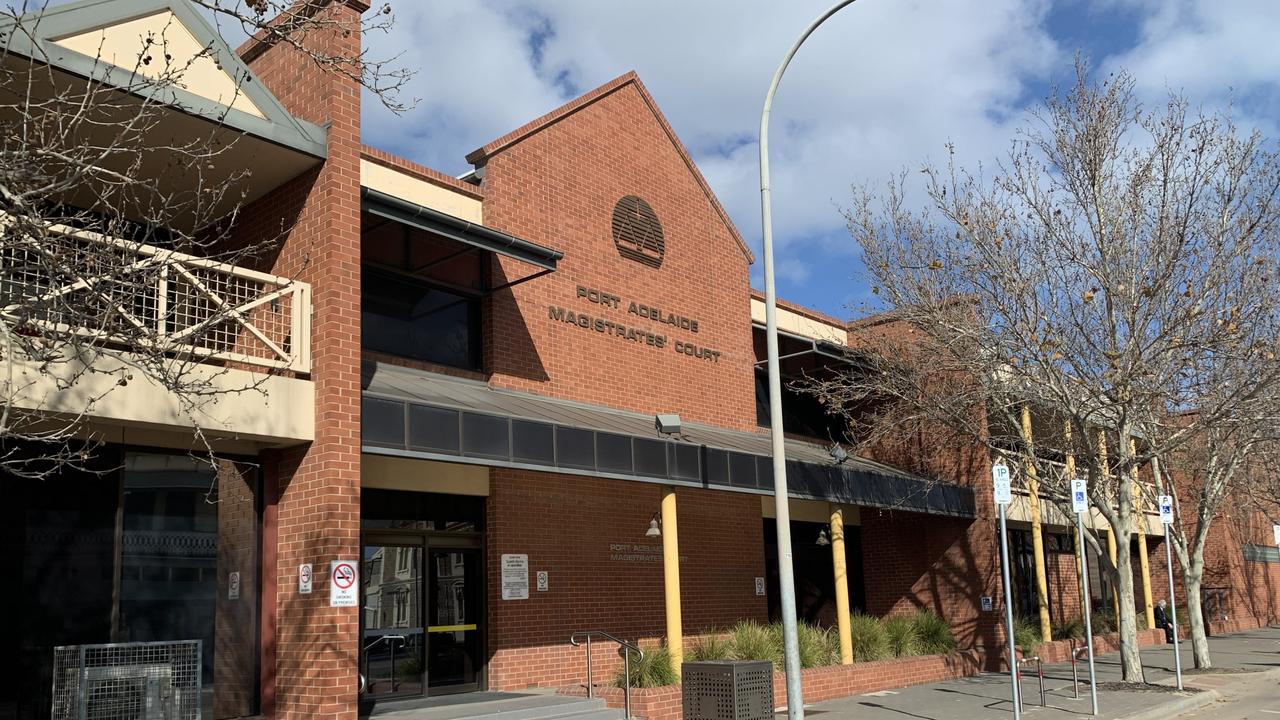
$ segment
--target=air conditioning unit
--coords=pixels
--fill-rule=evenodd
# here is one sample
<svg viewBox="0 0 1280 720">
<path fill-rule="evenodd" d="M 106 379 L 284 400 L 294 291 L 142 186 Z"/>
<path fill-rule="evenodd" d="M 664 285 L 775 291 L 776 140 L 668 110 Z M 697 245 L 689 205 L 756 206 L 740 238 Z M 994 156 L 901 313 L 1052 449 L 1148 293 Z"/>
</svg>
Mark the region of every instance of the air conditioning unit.
<svg viewBox="0 0 1280 720">
<path fill-rule="evenodd" d="M 54 660 L 53 720 L 200 720 L 201 680 L 201 640 L 149 643 L 121 643 L 56 647 Z"/>
</svg>

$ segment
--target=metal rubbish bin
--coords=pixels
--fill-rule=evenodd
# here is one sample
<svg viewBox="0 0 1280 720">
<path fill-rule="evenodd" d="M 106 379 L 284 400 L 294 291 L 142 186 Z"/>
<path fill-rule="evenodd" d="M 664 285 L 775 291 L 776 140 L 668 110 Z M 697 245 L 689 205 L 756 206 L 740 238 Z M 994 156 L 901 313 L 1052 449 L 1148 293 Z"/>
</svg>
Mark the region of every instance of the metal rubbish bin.
<svg viewBox="0 0 1280 720">
<path fill-rule="evenodd" d="M 683 720 L 771 720 L 774 716 L 773 678 L 773 664 L 767 661 L 704 661 L 682 663 Z"/>
</svg>

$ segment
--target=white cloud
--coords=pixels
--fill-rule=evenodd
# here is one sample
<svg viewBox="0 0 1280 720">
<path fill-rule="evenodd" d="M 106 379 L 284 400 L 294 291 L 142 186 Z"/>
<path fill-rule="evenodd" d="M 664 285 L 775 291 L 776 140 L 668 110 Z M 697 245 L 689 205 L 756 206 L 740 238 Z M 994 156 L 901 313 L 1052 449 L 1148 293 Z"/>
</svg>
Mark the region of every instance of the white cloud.
<svg viewBox="0 0 1280 720">
<path fill-rule="evenodd" d="M 422 99 L 415 110 L 397 119 L 379 110 L 365 111 L 365 140 L 452 173 L 464 171 L 463 154 L 609 79 L 634 68 L 655 97 L 744 235 L 758 246 L 759 208 L 756 137 L 762 100 L 777 62 L 804 26 L 829 5 L 829 0 L 774 2 L 652 0 L 644 3 L 542 0 L 535 5 L 465 2 L 398 3 L 395 8 L 400 25 L 375 51 L 403 50 L 406 64 L 420 69 L 410 94 Z M 841 11 L 810 38 L 788 71 L 775 105 L 771 137 L 776 239 L 789 260 L 781 278 L 795 284 L 832 273 L 843 283 L 852 273 L 852 258 L 836 254 L 837 268 L 821 267 L 843 225 L 834 205 L 848 198 L 850 184 L 881 180 L 897 169 L 943 153 L 944 142 L 955 140 L 966 157 L 987 158 L 1004 148 L 1028 87 L 1062 64 L 1063 54 L 1041 26 L 1048 3 L 1007 0 L 947 2 L 865 0 Z"/>
<path fill-rule="evenodd" d="M 1235 119 L 1246 127 L 1256 127 L 1273 138 L 1278 132 L 1276 117 L 1280 107 L 1280 45 L 1274 36 L 1280 25 L 1280 4 L 1270 0 L 1169 0 L 1161 2 L 1126 0 L 1137 3 L 1143 13 L 1136 47 L 1107 59 L 1102 68 L 1110 72 L 1123 67 L 1135 77 L 1140 94 L 1150 102 L 1159 102 L 1170 90 L 1184 94 L 1189 100 L 1210 110 L 1233 104 Z"/>
</svg>

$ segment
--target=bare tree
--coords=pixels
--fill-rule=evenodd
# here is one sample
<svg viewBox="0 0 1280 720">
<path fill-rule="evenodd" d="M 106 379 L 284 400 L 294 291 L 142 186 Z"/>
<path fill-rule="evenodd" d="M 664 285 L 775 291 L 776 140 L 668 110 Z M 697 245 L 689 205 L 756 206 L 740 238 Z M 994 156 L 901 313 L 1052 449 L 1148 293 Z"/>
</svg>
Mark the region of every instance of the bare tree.
<svg viewBox="0 0 1280 720">
<path fill-rule="evenodd" d="M 1241 135 L 1227 116 L 1194 114 L 1177 95 L 1156 110 L 1144 110 L 1133 96 L 1133 79 L 1124 73 L 1093 83 L 1079 61 L 1075 86 L 1066 94 L 1055 93 L 1032 116 L 990 178 L 949 165 L 923 167 L 928 206 L 920 211 L 908 204 L 905 173 L 892 181 L 882 199 L 863 189 L 845 215 L 870 279 L 889 312 L 855 325 L 851 337 L 864 369 L 809 388 L 850 418 L 856 441 L 881 445 L 903 428 L 942 427 L 1037 468 L 1044 499 L 1065 505 L 1068 459 L 1089 479 L 1091 501 L 1118 542 L 1115 562 L 1103 567 L 1117 589 L 1124 678 L 1142 680 L 1129 541 L 1153 490 L 1137 480 L 1137 470 L 1156 457 L 1165 458 L 1203 432 L 1229 424 L 1242 405 L 1274 392 L 1280 373 L 1275 361 L 1277 330 L 1280 162 L 1258 135 Z M 1025 404 L 1039 417 L 1033 446 L 1021 433 L 1018 415 Z M 1189 407 L 1199 411 L 1173 424 L 1169 418 Z M 1100 552 L 1099 535 L 1090 532 L 1089 544 Z"/>
<path fill-rule="evenodd" d="M 1168 534 L 1182 573 L 1195 668 L 1210 668 L 1212 664 L 1202 605 L 1202 590 L 1205 573 L 1206 550 L 1215 521 L 1225 513 L 1248 514 L 1274 512 L 1276 497 L 1270 466 L 1280 443 L 1280 430 L 1276 429 L 1277 409 L 1274 397 L 1263 396 L 1242 403 L 1240 408 L 1222 421 L 1202 429 L 1156 466 L 1158 470 L 1157 485 L 1176 497 L 1179 511 Z M 1169 425 L 1174 428 L 1181 426 L 1188 414 L 1173 416 Z M 1155 427 L 1154 432 L 1168 431 L 1166 427 Z"/>
<path fill-rule="evenodd" d="M 234 152 L 243 135 L 227 128 L 227 110 L 211 116 L 186 105 L 184 93 L 203 64 L 221 69 L 236 56 L 219 37 L 191 52 L 174 44 L 173 20 L 139 38 L 136 52 L 125 57 L 106 45 L 105 35 L 88 51 L 93 62 L 78 75 L 54 64 L 40 42 L 42 27 L 60 8 L 40 4 L 0 10 L 0 354 L 0 471 L 43 478 L 67 464 L 83 465 L 95 439 L 85 422 L 113 391 L 133 383 L 157 384 L 175 398 L 199 446 L 206 447 L 201 423 L 222 394 L 253 392 L 273 373 L 299 372 L 299 338 L 290 336 L 290 318 L 298 300 L 294 281 L 254 271 L 290 228 L 283 226 L 250 243 L 235 231 L 253 176 Z M 404 109 L 398 94 L 410 73 L 356 49 L 360 44 L 331 42 L 331 37 L 387 31 L 394 20 L 387 5 L 354 22 L 342 20 L 326 0 L 281 3 L 264 0 L 191 0 L 210 20 L 237 28 L 261 46 L 284 46 L 325 71 L 357 82 L 395 112 Z M 230 109 L 249 92 L 249 73 L 230 73 L 232 90 L 220 103 Z M 249 380 L 228 381 L 234 368 L 259 369 Z"/>
</svg>

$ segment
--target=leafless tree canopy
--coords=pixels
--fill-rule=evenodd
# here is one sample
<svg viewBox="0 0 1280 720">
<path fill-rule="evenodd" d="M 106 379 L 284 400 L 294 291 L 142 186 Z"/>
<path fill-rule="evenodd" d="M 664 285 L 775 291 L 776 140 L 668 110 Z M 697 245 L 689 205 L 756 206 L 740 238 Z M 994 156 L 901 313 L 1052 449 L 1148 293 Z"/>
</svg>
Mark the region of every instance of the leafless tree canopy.
<svg viewBox="0 0 1280 720">
<path fill-rule="evenodd" d="M 254 392 L 270 372 L 295 370 L 290 359 L 298 339 L 288 336 L 292 297 L 285 285 L 242 269 L 258 267 L 289 227 L 248 244 L 232 235 L 253 177 L 230 153 L 244 138 L 228 130 L 223 117 L 197 119 L 175 99 L 195 64 L 228 57 L 214 42 L 188 57 L 171 47 L 167 32 L 147 36 L 135 58 L 108 57 L 100 50 L 90 79 L 61 70 L 42 59 L 13 51 L 20 41 L 33 41 L 51 8 L 37 4 L 0 10 L 0 355 L 0 404 L 0 470 L 40 478 L 87 457 L 85 420 L 110 390 L 88 391 L 87 379 L 108 373 L 118 387 L 145 381 L 168 389 L 188 414 L 199 445 L 202 432 L 196 411 L 222 392 Z M 219 26 L 252 35 L 260 46 L 287 46 L 327 72 L 355 81 L 395 112 L 405 107 L 398 93 L 411 74 L 388 60 L 333 49 L 359 45 L 330 42 L 332 36 L 386 32 L 394 21 L 388 5 L 366 13 L 357 25 L 340 22 L 321 0 L 284 3 L 271 0 L 192 0 Z M 218 378 L 247 358 L 268 371 L 234 389 Z M 56 378 L 53 390 L 32 378 Z M 236 77 L 236 97 L 250 79 Z"/>
<path fill-rule="evenodd" d="M 896 177 L 882 194 L 858 192 L 846 216 L 872 284 L 889 311 L 858 325 L 851 341 L 871 371 L 851 373 L 809 388 L 849 417 L 857 442 L 874 447 L 907 426 L 936 425 L 988 444 L 992 451 L 1035 461 L 1046 497 L 1064 503 L 1068 459 L 1089 482 L 1092 501 L 1119 538 L 1128 538 L 1142 506 L 1153 507 L 1153 487 L 1133 481 L 1137 468 L 1225 432 L 1245 445 L 1276 412 L 1280 237 L 1280 163 L 1274 148 L 1256 133 L 1241 133 L 1228 115 L 1199 113 L 1177 94 L 1152 110 L 1135 100 L 1133 79 L 1124 73 L 1093 81 L 1083 63 L 1077 63 L 1077 81 L 1068 93 L 1056 93 L 1034 113 L 990 176 L 949 165 L 922 169 L 928 203 L 920 210 L 907 199 L 908 175 Z M 1120 585 L 1121 631 L 1131 640 L 1136 629 L 1128 542 L 1120 542 L 1111 577 Z M 1142 677 L 1135 642 L 1125 642 L 1125 678 Z M 1023 437 L 1018 415 L 1025 404 L 1035 415 L 1035 438 Z"/>
</svg>

